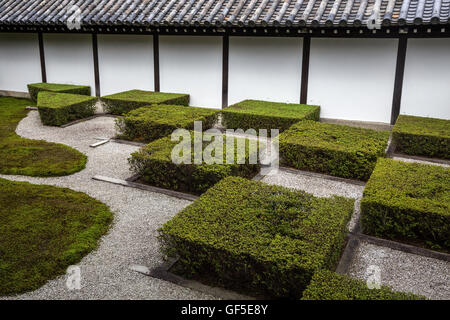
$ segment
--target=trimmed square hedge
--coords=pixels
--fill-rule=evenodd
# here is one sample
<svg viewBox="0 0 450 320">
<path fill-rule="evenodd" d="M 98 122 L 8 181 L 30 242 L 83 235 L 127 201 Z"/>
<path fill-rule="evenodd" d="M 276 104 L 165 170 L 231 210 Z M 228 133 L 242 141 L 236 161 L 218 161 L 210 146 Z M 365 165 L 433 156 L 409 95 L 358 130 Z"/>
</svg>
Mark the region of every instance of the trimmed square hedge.
<svg viewBox="0 0 450 320">
<path fill-rule="evenodd" d="M 176 267 L 186 277 L 214 278 L 221 286 L 239 288 L 243 291 L 260 293 L 267 297 L 288 298 L 299 298 L 317 269 L 333 269 L 339 260 L 347 232 L 346 226 L 353 212 L 354 200 L 341 197 L 318 198 L 304 192 L 237 177 L 228 177 L 218 183 L 164 225 L 159 231 L 164 253 L 171 257 L 179 257 Z"/>
<path fill-rule="evenodd" d="M 201 121 L 203 130 L 209 129 L 216 123 L 219 110 L 186 106 L 174 105 L 151 105 L 153 106 L 142 107 L 131 111 L 124 116 L 117 119 L 116 124 L 120 133 L 119 137 L 128 140 L 140 141 L 145 142 L 150 142 L 168 135 L 178 128 L 182 128 L 190 130 L 194 130 L 194 121 Z"/>
<path fill-rule="evenodd" d="M 295 124 L 281 134 L 279 140 L 280 160 L 283 165 L 289 166 L 298 169 L 322 173 L 345 178 L 352 178 L 362 180 L 368 180 L 375 165 L 377 158 L 385 155 L 385 151 L 389 137 L 389 131 L 378 131 L 342 125 L 331 124 L 305 120 Z"/>
<path fill-rule="evenodd" d="M 322 270 L 315 273 L 309 285 L 303 294 L 302 300 L 425 300 L 425 297 L 409 293 L 397 292 L 388 287 L 383 285 L 380 289 L 369 289 L 364 281 L 359 279 L 353 279 L 346 276 L 338 274 L 334 272 L 326 270 Z"/>
<path fill-rule="evenodd" d="M 387 159 L 379 159 L 374 171 L 366 185 L 361 203 L 361 217 L 363 232 L 374 236 L 416 244 L 438 250 L 450 251 L 450 169 L 445 167 L 415 163 L 409 163 Z"/>
<path fill-rule="evenodd" d="M 397 120 L 393 129 L 393 139 L 396 146 L 396 151 L 406 154 L 441 158 L 446 159 L 450 159 L 450 120 L 439 119 L 404 115 L 400 115 Z"/>
<path fill-rule="evenodd" d="M 43 91 L 38 94 L 38 100 L 37 105 L 41 120 L 44 125 L 59 126 L 78 119 L 82 119 L 94 115 L 95 111 L 95 105 L 98 98 L 82 95 L 49 92 Z"/>
<path fill-rule="evenodd" d="M 296 122 L 303 120 L 313 120 L 318 121 L 320 116 L 320 107 L 310 105 L 282 103 L 253 100 L 245 100 L 228 107 L 222 110 L 223 119 L 223 123 L 226 128 L 233 129 L 241 129 L 246 130 L 252 128 L 256 130 L 261 129 L 267 129 L 270 135 L 270 129 L 277 129 L 281 132 L 287 129 Z"/>
<path fill-rule="evenodd" d="M 226 148 L 226 138 L 223 134 L 223 164 L 208 164 L 203 161 L 201 164 L 194 163 L 193 133 L 191 133 L 191 141 L 177 142 L 179 141 L 171 141 L 171 135 L 154 141 L 150 143 L 131 155 L 129 161 L 132 171 L 141 176 L 141 180 L 149 184 L 160 187 L 173 190 L 199 194 L 203 193 L 219 181 L 228 176 L 239 176 L 247 178 L 251 178 L 259 172 L 260 168 L 259 160 L 257 164 L 250 164 L 249 160 L 252 155 L 259 159 L 258 151 L 251 153 L 250 148 L 249 139 L 231 137 L 234 141 L 234 150 L 230 151 Z M 191 151 L 191 164 L 182 163 L 178 164 L 173 162 L 171 157 L 172 151 L 176 145 L 184 146 Z M 233 164 L 226 164 L 226 158 L 227 152 L 234 152 L 234 158 L 235 160 Z M 240 155 L 237 151 L 239 141 L 245 144 L 245 153 Z M 202 149 L 203 151 L 212 142 L 203 142 Z M 262 148 L 262 142 L 258 145 Z M 243 165 L 238 163 L 243 161 Z"/>
<path fill-rule="evenodd" d="M 37 97 L 39 92 L 44 91 L 54 92 L 61 93 L 68 93 L 75 94 L 91 96 L 91 91 L 90 86 L 80 85 L 61 84 L 49 83 L 34 83 L 27 85 L 30 96 L 33 101 L 37 103 Z"/>
<path fill-rule="evenodd" d="M 117 115 L 123 115 L 134 109 L 154 104 L 184 105 L 189 106 L 189 94 L 166 93 L 138 90 L 131 90 L 101 97 L 101 99 L 106 105 L 106 112 Z"/>
</svg>

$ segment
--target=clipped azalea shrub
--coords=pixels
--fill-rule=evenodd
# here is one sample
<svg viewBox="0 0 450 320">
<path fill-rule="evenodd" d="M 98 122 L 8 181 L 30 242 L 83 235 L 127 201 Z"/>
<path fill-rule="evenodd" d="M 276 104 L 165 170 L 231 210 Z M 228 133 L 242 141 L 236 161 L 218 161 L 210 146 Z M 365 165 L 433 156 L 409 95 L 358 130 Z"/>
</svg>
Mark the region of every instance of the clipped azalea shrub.
<svg viewBox="0 0 450 320">
<path fill-rule="evenodd" d="M 97 98 L 83 95 L 60 93 L 48 92 L 39 92 L 37 105 L 41 120 L 44 125 L 56 126 L 60 126 L 75 120 L 85 118 L 94 115 L 95 111 L 95 105 L 97 101 Z"/>
<path fill-rule="evenodd" d="M 222 179 L 228 176 L 239 176 L 247 178 L 251 178 L 259 172 L 260 166 L 258 159 L 258 154 L 260 145 L 254 140 L 232 137 L 226 138 L 223 134 L 219 134 L 224 143 L 217 154 L 212 151 L 213 159 L 196 158 L 195 154 L 200 155 L 211 150 L 211 144 L 215 138 L 211 137 L 211 142 L 205 141 L 199 143 L 199 152 L 194 152 L 194 133 L 190 132 L 189 139 L 172 141 L 170 136 L 156 140 L 143 147 L 138 151 L 132 154 L 129 160 L 132 171 L 140 176 L 141 181 L 156 186 L 168 189 L 196 194 L 201 194 Z M 172 152 L 184 161 L 174 162 L 172 158 Z"/>
<path fill-rule="evenodd" d="M 49 83 L 35 83 L 33 84 L 27 84 L 28 89 L 31 99 L 35 102 L 37 101 L 38 93 L 42 91 L 54 92 L 61 93 L 68 93 L 75 94 L 91 96 L 91 90 L 90 86 L 80 85 L 61 84 Z"/>
<path fill-rule="evenodd" d="M 145 106 L 156 104 L 181 105 L 189 105 L 189 94 L 168 93 L 137 90 L 131 90 L 101 97 L 101 99 L 105 105 L 106 112 L 117 115 L 123 115 L 134 109 L 136 109 Z"/>
<path fill-rule="evenodd" d="M 375 236 L 415 244 L 437 250 L 450 252 L 450 169 L 445 167 L 415 163 L 410 163 L 388 159 L 379 159 L 372 175 L 366 185 L 361 203 L 361 217 L 363 232 Z"/>
<path fill-rule="evenodd" d="M 322 173 L 345 178 L 350 178 L 362 180 L 367 180 L 370 176 L 376 163 L 377 158 L 385 155 L 385 151 L 389 137 L 389 131 L 377 131 L 373 130 L 306 120 L 298 122 L 282 133 L 279 137 L 279 145 L 281 164 L 298 169 Z"/>
<path fill-rule="evenodd" d="M 178 128 L 182 128 L 192 130 L 194 129 L 194 121 L 200 121 L 204 130 L 211 128 L 216 123 L 219 110 L 203 108 L 175 105 L 153 105 L 136 109 L 131 111 L 124 116 L 117 119 L 116 123 L 119 133 L 119 138 L 143 142 L 150 142 L 170 134 Z"/>
<path fill-rule="evenodd" d="M 215 279 L 216 284 L 255 295 L 260 295 L 273 298 L 299 298 L 315 272 L 320 269 L 333 269 L 339 260 L 347 232 L 346 227 L 353 211 L 354 200 L 341 197 L 318 198 L 304 192 L 237 177 L 227 177 L 206 192 L 197 200 L 180 212 L 159 230 L 163 251 L 167 256 L 179 258 L 175 266 L 176 272 L 188 278 Z"/>
<path fill-rule="evenodd" d="M 450 120 L 403 115 L 400 115 L 397 120 L 392 131 L 393 135 L 393 140 L 396 146 L 396 151 L 406 154 L 413 155 L 433 157 L 446 159 L 450 159 Z"/>
<path fill-rule="evenodd" d="M 281 132 L 287 129 L 296 122 L 303 120 L 313 120 L 318 121 L 320 116 L 320 107 L 310 105 L 282 103 L 253 100 L 244 100 L 222 110 L 222 119 L 224 126 L 230 129 L 253 129 L 257 130 L 262 129 L 277 129 Z"/>
<path fill-rule="evenodd" d="M 328 270 L 320 270 L 314 274 L 310 283 L 306 290 L 303 293 L 302 300 L 425 300 L 425 297 L 417 295 L 411 293 L 397 292 L 384 285 L 379 288 L 369 288 L 364 280 L 357 279 L 353 279 L 347 276 L 338 274 Z"/>
</svg>

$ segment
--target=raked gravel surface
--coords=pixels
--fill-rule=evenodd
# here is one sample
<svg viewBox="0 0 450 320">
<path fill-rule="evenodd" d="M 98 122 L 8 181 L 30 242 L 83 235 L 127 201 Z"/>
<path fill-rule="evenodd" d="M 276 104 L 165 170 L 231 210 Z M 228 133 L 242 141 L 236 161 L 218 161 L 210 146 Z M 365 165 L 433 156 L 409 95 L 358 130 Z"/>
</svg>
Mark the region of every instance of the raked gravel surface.
<svg viewBox="0 0 450 320">
<path fill-rule="evenodd" d="M 136 151 L 138 147 L 110 142 L 96 148 L 89 147 L 90 144 L 97 142 L 96 138 L 107 138 L 115 136 L 114 117 L 100 117 L 64 128 L 42 126 L 37 111 L 30 111 L 27 117 L 20 122 L 16 131 L 22 138 L 39 139 L 66 144 L 79 150 L 88 156 L 87 167 L 80 172 L 66 177 L 44 178 L 4 175 L 0 176 L 6 179 L 64 187 L 83 192 L 107 204 L 114 214 L 114 221 L 109 233 L 100 240 L 98 249 L 87 255 L 78 265 L 81 271 L 81 290 L 69 290 L 66 285 L 66 276 L 61 276 L 48 282 L 38 290 L 17 296 L 2 298 L 25 299 L 214 299 L 214 297 L 130 270 L 131 265 L 143 265 L 150 268 L 159 266 L 162 262 L 156 237 L 158 228 L 171 218 L 180 210 L 187 206 L 190 202 L 160 194 L 92 180 L 93 175 L 101 175 L 123 179 L 131 176 L 127 159 L 132 152 Z"/>
</svg>

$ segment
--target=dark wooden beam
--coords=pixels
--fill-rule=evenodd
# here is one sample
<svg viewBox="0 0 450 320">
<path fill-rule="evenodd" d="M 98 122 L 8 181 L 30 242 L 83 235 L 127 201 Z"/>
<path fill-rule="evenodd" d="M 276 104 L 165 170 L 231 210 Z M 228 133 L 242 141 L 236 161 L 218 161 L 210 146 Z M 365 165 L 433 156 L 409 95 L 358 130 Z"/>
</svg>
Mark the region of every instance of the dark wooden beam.
<svg viewBox="0 0 450 320">
<path fill-rule="evenodd" d="M 154 68 L 154 91 L 159 93 L 160 89 L 160 75 L 159 54 L 159 37 L 157 33 L 153 34 L 153 48 Z"/>
<path fill-rule="evenodd" d="M 406 57 L 407 45 L 407 37 L 402 35 L 399 39 L 395 76 L 394 88 L 391 115 L 391 120 L 390 122 L 392 125 L 395 124 L 397 118 L 400 112 L 401 101 L 403 85 L 404 73 Z"/>
<path fill-rule="evenodd" d="M 94 65 L 95 88 L 95 94 L 97 97 L 101 97 L 100 84 L 99 66 L 98 57 L 98 49 L 97 34 L 93 33 L 92 36 L 93 59 Z"/>
<path fill-rule="evenodd" d="M 300 104 L 306 104 L 307 102 L 308 84 L 309 73 L 310 49 L 311 38 L 308 36 L 303 38 L 302 62 L 301 84 L 300 97 Z"/>
<path fill-rule="evenodd" d="M 226 35 L 222 37 L 223 39 L 222 65 L 222 108 L 224 108 L 228 107 L 228 89 L 229 67 L 229 37 L 230 36 Z"/>
<path fill-rule="evenodd" d="M 43 36 L 42 32 L 39 32 L 38 35 L 39 50 L 40 58 L 41 74 L 42 82 L 45 83 L 47 82 L 46 68 L 45 59 L 45 54 L 44 47 Z"/>
</svg>

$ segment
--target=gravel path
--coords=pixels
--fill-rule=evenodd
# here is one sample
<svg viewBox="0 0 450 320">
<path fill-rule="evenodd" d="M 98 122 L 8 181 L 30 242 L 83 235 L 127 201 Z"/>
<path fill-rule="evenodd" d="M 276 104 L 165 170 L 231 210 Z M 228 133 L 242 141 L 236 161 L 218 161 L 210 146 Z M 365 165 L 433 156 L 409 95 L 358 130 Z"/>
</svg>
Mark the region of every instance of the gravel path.
<svg viewBox="0 0 450 320">
<path fill-rule="evenodd" d="M 111 142 L 96 148 L 89 148 L 90 144 L 97 142 L 96 138 L 108 138 L 114 136 L 114 117 L 100 117 L 65 128 L 46 127 L 42 125 L 37 111 L 30 111 L 27 117 L 20 122 L 16 130 L 19 135 L 32 139 L 43 139 L 72 146 L 88 156 L 87 168 L 71 176 L 52 178 L 39 178 L 19 176 L 0 175 L 3 178 L 20 181 L 26 181 L 36 184 L 46 184 L 64 187 L 83 192 L 107 204 L 115 214 L 113 225 L 109 233 L 102 238 L 98 249 L 85 257 L 79 264 L 81 271 L 81 290 L 69 291 L 66 286 L 66 277 L 62 276 L 50 281 L 38 290 L 10 298 L 29 299 L 213 299 L 213 297 L 129 270 L 132 265 L 144 265 L 150 268 L 158 266 L 161 262 L 155 230 L 191 202 L 159 194 L 95 181 L 91 179 L 95 174 L 124 179 L 130 176 L 127 159 L 138 147 Z"/>
</svg>

